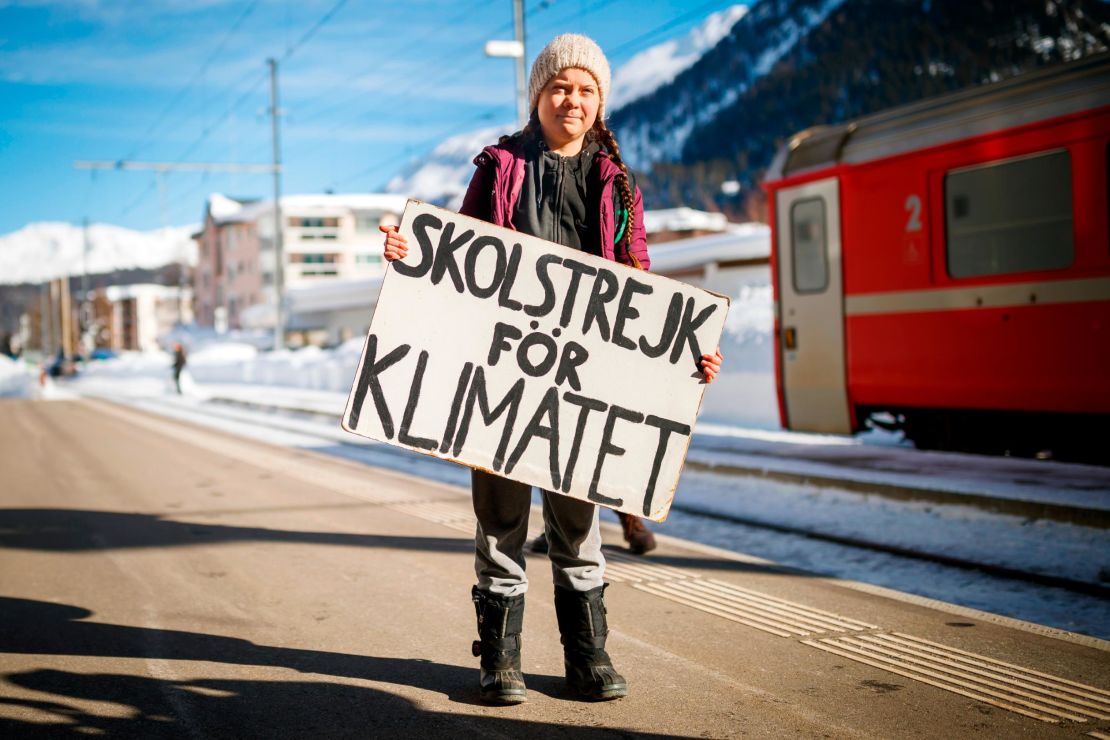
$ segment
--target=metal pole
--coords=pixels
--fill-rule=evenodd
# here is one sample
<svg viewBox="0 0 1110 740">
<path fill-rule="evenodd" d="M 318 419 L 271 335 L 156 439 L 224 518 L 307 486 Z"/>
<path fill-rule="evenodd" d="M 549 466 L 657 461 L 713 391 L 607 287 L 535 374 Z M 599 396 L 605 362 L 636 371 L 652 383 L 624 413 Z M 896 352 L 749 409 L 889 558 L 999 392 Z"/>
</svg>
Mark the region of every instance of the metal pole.
<svg viewBox="0 0 1110 740">
<path fill-rule="evenodd" d="M 78 301 L 79 335 L 83 338 L 91 323 L 88 294 L 89 290 L 88 255 L 90 249 L 89 236 L 89 225 L 88 220 L 86 216 L 83 220 L 83 251 L 81 289 L 80 300 Z"/>
<path fill-rule="evenodd" d="M 527 108 L 526 89 L 526 68 L 527 58 L 525 48 L 525 42 L 524 9 L 523 0 L 514 0 L 514 15 L 515 37 L 520 44 L 521 54 L 517 60 L 516 81 L 517 103 L 519 123 L 522 128 L 527 124 L 529 112 Z"/>
<path fill-rule="evenodd" d="M 73 345 L 72 308 L 70 297 L 70 279 L 68 274 L 59 279 L 59 314 L 61 330 L 61 348 L 67 359 L 75 354 L 75 349 Z"/>
<path fill-rule="evenodd" d="M 61 335 L 59 310 L 60 302 L 60 279 L 56 278 L 51 280 L 50 287 L 50 323 L 51 337 L 50 346 L 52 355 L 56 353 L 60 347 L 60 335 Z"/>
<path fill-rule="evenodd" d="M 274 350 L 284 349 L 284 330 L 285 326 L 284 303 L 284 272 L 283 233 L 280 200 L 281 192 L 280 151 L 279 128 L 278 122 L 279 108 L 277 73 L 277 61 L 272 58 L 268 60 L 271 77 L 271 105 L 270 109 L 272 129 L 272 161 L 273 165 L 274 253 L 275 258 L 274 273 L 276 304 L 274 339 Z"/>
<path fill-rule="evenodd" d="M 49 300 L 50 291 L 49 282 L 45 282 L 40 285 L 40 348 L 45 364 L 50 355 L 49 336 L 51 331 L 50 324 L 51 319 L 50 317 Z"/>
</svg>

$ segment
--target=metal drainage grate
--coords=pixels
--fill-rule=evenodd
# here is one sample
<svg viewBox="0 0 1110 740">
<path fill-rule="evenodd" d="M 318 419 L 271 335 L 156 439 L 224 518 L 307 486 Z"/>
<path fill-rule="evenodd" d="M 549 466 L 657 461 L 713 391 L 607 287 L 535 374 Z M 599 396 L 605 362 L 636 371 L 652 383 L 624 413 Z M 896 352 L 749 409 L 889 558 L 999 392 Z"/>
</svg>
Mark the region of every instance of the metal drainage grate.
<svg viewBox="0 0 1110 740">
<path fill-rule="evenodd" d="M 900 633 L 829 637 L 802 641 L 807 645 L 1014 712 L 1048 722 L 1110 719 L 1110 692 Z"/>
<path fill-rule="evenodd" d="M 801 637 L 823 633 L 878 629 L 872 625 L 711 579 L 692 578 L 660 583 L 634 583 L 633 588 L 782 637 Z"/>
</svg>

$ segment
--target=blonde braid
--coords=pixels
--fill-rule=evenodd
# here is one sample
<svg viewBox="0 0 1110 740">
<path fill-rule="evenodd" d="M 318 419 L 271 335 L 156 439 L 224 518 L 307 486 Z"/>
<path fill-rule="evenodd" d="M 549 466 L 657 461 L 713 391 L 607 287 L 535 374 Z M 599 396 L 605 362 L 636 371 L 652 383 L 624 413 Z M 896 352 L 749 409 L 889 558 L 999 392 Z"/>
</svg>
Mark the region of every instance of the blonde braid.
<svg viewBox="0 0 1110 740">
<path fill-rule="evenodd" d="M 621 203 L 626 210 L 628 219 L 625 230 L 621 240 L 624 244 L 626 253 L 633 267 L 643 269 L 639 260 L 632 251 L 631 235 L 632 231 L 634 214 L 634 199 L 627 167 L 621 157 L 620 148 L 612 132 L 607 128 L 602 119 L 598 118 L 595 124 L 594 129 L 601 143 L 605 147 L 614 163 L 618 166 L 620 170 L 615 179 L 615 183 Z"/>
</svg>

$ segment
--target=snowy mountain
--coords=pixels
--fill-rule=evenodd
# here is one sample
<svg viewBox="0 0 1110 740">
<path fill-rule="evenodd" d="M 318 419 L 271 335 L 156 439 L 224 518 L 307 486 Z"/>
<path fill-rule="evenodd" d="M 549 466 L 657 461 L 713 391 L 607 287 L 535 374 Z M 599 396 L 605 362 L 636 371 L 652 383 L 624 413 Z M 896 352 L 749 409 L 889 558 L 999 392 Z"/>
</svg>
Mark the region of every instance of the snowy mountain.
<svg viewBox="0 0 1110 740">
<path fill-rule="evenodd" d="M 614 112 L 612 126 L 620 142 L 625 161 L 638 170 L 647 171 L 655 161 L 678 159 L 689 137 L 698 126 L 712 121 L 719 111 L 730 106 L 814 28 L 820 25 L 845 0 L 763 0 L 748 13 L 743 13 L 705 54 L 700 54 L 686 69 L 696 66 L 709 71 L 704 84 L 683 84 L 683 79 L 673 79 L 655 88 L 651 97 L 639 96 L 631 113 L 621 110 Z"/>
<path fill-rule="evenodd" d="M 483 147 L 496 141 L 501 136 L 515 131 L 515 126 L 506 124 L 501 126 L 490 127 L 453 136 L 440 144 L 425 158 L 412 162 L 386 185 L 385 192 L 400 194 L 428 202 L 446 206 L 456 210 L 460 206 L 474 169 L 473 160 Z"/>
<path fill-rule="evenodd" d="M 38 283 L 58 277 L 79 275 L 86 271 L 91 275 L 135 268 L 151 269 L 183 260 L 191 265 L 196 263 L 196 243 L 189 237 L 198 227 L 184 226 L 141 232 L 105 224 L 92 224 L 88 228 L 89 248 L 86 256 L 84 247 L 85 239 L 81 226 L 56 222 L 40 222 L 30 224 L 17 231 L 0 237 L 0 284 Z"/>
<path fill-rule="evenodd" d="M 705 21 L 681 38 L 669 40 L 651 47 L 635 55 L 614 72 L 611 85 L 612 92 L 606 106 L 611 112 L 634 100 L 649 94 L 661 86 L 670 82 L 700 59 L 707 51 L 717 45 L 730 31 L 734 24 L 748 12 L 747 5 L 734 5 L 708 16 Z"/>
<path fill-rule="evenodd" d="M 758 182 L 779 145 L 791 135 L 816 125 L 839 123 L 926 98 L 1011 77 L 1042 66 L 1063 63 L 1110 48 L 1110 3 L 1098 0 L 884 0 L 761 0 L 736 22 L 721 41 L 670 82 L 616 110 L 610 122 L 627 158 L 638 170 L 646 202 L 655 207 L 686 205 L 705 210 L 758 211 Z M 742 195 L 723 194 L 720 185 L 727 181 L 740 182 Z"/>
<path fill-rule="evenodd" d="M 635 55 L 613 73 L 612 92 L 606 106 L 610 112 L 657 89 L 673 80 L 728 34 L 733 25 L 749 11 L 746 5 L 734 5 L 710 15 L 699 25 L 682 37 L 665 41 Z M 473 159 L 483 147 L 494 142 L 502 135 L 512 133 L 516 128 L 512 123 L 456 135 L 444 141 L 425 157 L 411 163 L 387 184 L 386 192 L 401 194 L 453 208 L 460 205 L 473 170 Z"/>
</svg>

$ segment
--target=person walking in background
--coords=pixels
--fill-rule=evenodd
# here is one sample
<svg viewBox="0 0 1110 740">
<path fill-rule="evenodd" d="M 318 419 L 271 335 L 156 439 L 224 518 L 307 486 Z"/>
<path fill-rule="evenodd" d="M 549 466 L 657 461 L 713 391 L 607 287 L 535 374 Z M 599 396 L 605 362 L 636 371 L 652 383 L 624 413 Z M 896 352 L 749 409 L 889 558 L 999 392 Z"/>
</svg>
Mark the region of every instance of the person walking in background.
<svg viewBox="0 0 1110 740">
<path fill-rule="evenodd" d="M 641 194 L 622 160 L 617 142 L 603 121 L 610 84 L 610 67 L 600 47 L 586 36 L 566 34 L 553 39 L 535 59 L 528 84 L 530 118 L 524 129 L 484 149 L 474 160 L 476 167 L 460 213 L 641 269 L 649 269 Z M 524 555 L 532 486 L 479 470 L 472 470 L 472 499 L 477 520 L 475 568 L 478 582 L 471 590 L 480 634 L 472 649 L 480 661 L 479 686 L 483 701 L 511 705 L 527 700 L 520 655 L 525 593 L 528 589 Z M 607 625 L 603 578 L 605 569 L 597 507 L 590 502 L 542 491 L 543 515 L 555 588 L 555 609 L 563 646 L 566 682 L 578 696 L 594 701 L 625 697 L 629 688 L 606 651 Z M 383 226 L 386 261 L 405 258 L 409 246 L 396 226 Z M 701 356 L 700 364 L 707 383 L 720 371 L 720 352 Z"/>
<path fill-rule="evenodd" d="M 174 348 L 173 369 L 175 386 L 177 394 L 182 395 L 180 379 L 182 373 L 186 365 L 186 353 L 181 343 L 175 343 Z"/>
</svg>

